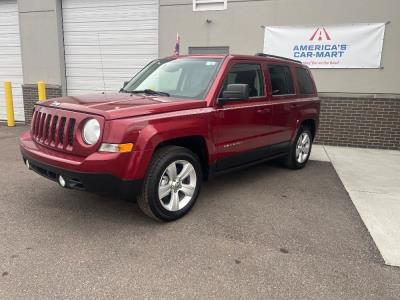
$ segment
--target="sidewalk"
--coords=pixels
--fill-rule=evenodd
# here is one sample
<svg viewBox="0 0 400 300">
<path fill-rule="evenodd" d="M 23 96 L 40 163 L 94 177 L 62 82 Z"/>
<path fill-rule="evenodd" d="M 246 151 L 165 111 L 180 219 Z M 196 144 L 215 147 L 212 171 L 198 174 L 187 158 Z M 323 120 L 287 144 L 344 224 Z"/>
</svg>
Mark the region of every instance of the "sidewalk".
<svg viewBox="0 0 400 300">
<path fill-rule="evenodd" d="M 331 161 L 335 169 L 351 198 L 360 215 L 376 244 L 386 264 L 394 266 L 400 266 L 400 151 L 381 150 L 314 145 L 310 159 L 324 161 Z"/>
</svg>

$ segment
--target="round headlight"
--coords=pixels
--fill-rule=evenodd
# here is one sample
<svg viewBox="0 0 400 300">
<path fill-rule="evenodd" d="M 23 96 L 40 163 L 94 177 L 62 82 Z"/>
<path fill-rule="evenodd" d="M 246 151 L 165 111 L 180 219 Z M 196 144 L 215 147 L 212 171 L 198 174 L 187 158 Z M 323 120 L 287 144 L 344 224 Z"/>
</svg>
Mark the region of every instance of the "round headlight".
<svg viewBox="0 0 400 300">
<path fill-rule="evenodd" d="M 95 119 L 89 119 L 85 124 L 83 128 L 83 138 L 86 144 L 92 145 L 98 142 L 100 135 L 100 126 L 99 122 Z"/>
</svg>

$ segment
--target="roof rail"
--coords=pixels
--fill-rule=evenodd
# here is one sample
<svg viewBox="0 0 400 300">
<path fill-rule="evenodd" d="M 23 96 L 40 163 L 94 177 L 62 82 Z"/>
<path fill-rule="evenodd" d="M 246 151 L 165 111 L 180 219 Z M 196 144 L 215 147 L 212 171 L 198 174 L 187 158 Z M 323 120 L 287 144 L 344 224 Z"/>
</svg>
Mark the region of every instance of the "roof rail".
<svg viewBox="0 0 400 300">
<path fill-rule="evenodd" d="M 292 59 L 285 57 L 269 54 L 261 53 L 260 53 L 256 53 L 255 56 L 267 57 L 281 59 L 294 62 L 298 63 L 302 63 L 302 62 L 298 60 Z"/>
</svg>

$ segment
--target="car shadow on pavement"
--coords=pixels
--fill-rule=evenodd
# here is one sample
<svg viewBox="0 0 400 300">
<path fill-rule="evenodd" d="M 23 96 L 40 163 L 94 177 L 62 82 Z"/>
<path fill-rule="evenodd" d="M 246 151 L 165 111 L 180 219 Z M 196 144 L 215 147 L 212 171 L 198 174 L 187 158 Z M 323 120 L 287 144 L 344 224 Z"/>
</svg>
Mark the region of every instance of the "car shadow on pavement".
<svg viewBox="0 0 400 300">
<path fill-rule="evenodd" d="M 39 199 L 37 204 L 43 207 L 62 210 L 70 216 L 83 214 L 90 215 L 95 218 L 96 216 L 103 220 L 108 220 L 112 222 L 125 223 L 164 224 L 155 221 L 143 214 L 138 206 L 134 197 L 130 198 L 122 198 L 108 194 L 101 194 L 75 190 L 61 187 L 56 183 L 45 179 L 34 173 L 35 180 L 39 183 L 35 192 Z M 272 177 L 276 176 L 276 171 L 289 172 L 279 161 L 272 161 L 270 162 L 243 169 L 239 171 L 231 172 L 218 176 L 212 180 L 203 183 L 203 190 L 199 197 L 198 202 L 192 209 L 194 212 L 201 201 L 202 206 L 207 205 L 208 202 L 219 201 L 223 203 L 228 201 L 225 191 L 235 189 L 240 195 L 241 189 L 247 190 L 256 183 L 270 180 Z M 211 196 L 209 189 L 214 193 L 219 193 L 218 200 Z M 258 191 L 254 189 L 255 195 L 259 195 Z M 302 172 L 300 169 L 292 172 Z"/>
</svg>

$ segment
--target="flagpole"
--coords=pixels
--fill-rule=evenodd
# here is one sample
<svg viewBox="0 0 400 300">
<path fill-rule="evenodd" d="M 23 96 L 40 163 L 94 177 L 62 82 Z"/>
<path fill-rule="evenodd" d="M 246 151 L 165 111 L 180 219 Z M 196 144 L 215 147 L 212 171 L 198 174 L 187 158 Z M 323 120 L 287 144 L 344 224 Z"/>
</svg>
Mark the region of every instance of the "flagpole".
<svg viewBox="0 0 400 300">
<path fill-rule="evenodd" d="M 175 56 L 179 56 L 180 52 L 180 38 L 179 33 L 177 33 L 176 38 L 176 42 L 175 46 L 174 53 Z"/>
</svg>

